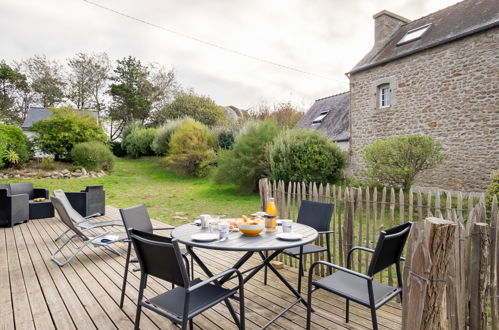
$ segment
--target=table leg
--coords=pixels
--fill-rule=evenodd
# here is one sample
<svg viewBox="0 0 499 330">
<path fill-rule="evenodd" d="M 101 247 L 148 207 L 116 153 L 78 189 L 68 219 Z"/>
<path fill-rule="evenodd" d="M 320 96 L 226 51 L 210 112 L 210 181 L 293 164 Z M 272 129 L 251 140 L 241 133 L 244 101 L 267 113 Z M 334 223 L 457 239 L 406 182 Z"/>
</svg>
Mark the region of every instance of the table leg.
<svg viewBox="0 0 499 330">
<path fill-rule="evenodd" d="M 269 257 L 265 257 L 265 255 L 261 252 L 259 252 L 260 255 L 263 261 L 268 267 L 286 286 L 307 308 L 308 304 L 307 302 L 301 295 L 275 268 L 270 262 L 277 255 L 279 254 L 283 251 L 279 249 L 278 253 L 274 253 Z"/>
<path fill-rule="evenodd" d="M 201 260 L 194 252 L 193 248 L 190 246 L 186 246 L 186 247 L 190 254 L 196 262 L 206 274 L 208 277 L 212 277 L 214 275 Z M 224 300 L 224 301 L 231 315 L 234 320 L 238 320 L 237 314 L 236 314 L 234 309 L 229 299 L 228 298 Z M 222 284 L 217 280 L 215 280 L 216 285 L 221 286 Z"/>
</svg>

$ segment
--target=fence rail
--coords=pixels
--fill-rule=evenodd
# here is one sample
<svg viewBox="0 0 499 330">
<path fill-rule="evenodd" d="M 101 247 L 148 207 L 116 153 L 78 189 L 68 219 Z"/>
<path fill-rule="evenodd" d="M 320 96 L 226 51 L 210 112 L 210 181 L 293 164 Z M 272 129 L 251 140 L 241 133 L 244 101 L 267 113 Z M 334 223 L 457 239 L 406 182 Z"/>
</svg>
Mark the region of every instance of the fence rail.
<svg viewBox="0 0 499 330">
<path fill-rule="evenodd" d="M 475 314 L 484 312 L 483 308 L 476 308 L 477 293 L 485 300 L 486 322 L 494 329 L 499 329 L 499 292 L 497 288 L 497 275 L 499 271 L 499 218 L 496 195 L 492 201 L 491 206 L 487 207 L 484 194 L 468 194 L 460 192 L 421 190 L 405 192 L 393 188 L 345 187 L 312 183 L 273 181 L 263 178 L 259 182 L 260 201 L 261 207 L 264 211 L 269 198 L 274 196 L 280 218 L 296 219 L 300 205 L 302 200 L 334 203 L 335 208 L 331 222 L 331 248 L 333 263 L 345 266 L 347 253 L 354 246 L 359 245 L 374 248 L 380 231 L 408 221 L 419 222 L 429 217 L 436 217 L 453 221 L 457 226 L 455 244 L 449 266 L 449 279 L 445 297 L 447 318 L 455 329 L 464 329 L 483 317 Z M 476 260 L 472 260 L 472 238 L 475 223 L 485 223 L 485 234 L 480 236 L 473 244 L 481 247 L 480 252 L 475 249 L 473 253 L 487 253 L 486 258 L 481 258 L 478 264 Z M 357 271 L 366 272 L 370 256 L 358 254 L 353 260 L 351 268 Z M 394 270 L 389 269 L 378 275 L 377 280 L 394 286 Z M 326 260 L 324 253 L 305 256 L 306 265 L 318 260 Z M 296 266 L 296 260 L 288 256 L 281 255 L 280 260 L 290 266 Z M 326 276 L 326 268 L 316 268 L 317 275 Z M 316 243 L 325 246 L 325 237 L 319 237 Z M 414 226 L 412 240 L 417 230 L 422 231 L 423 226 Z M 487 269 L 487 276 L 482 276 L 478 273 L 480 269 Z M 405 265 L 410 265 L 409 259 Z M 471 306 L 470 301 L 476 304 Z"/>
</svg>

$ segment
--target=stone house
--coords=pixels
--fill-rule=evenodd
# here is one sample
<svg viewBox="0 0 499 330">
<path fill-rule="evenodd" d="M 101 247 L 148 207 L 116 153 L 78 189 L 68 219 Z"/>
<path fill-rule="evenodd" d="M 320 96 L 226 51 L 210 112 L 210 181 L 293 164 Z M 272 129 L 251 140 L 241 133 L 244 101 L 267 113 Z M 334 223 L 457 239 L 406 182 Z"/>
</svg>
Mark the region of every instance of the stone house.
<svg viewBox="0 0 499 330">
<path fill-rule="evenodd" d="M 296 126 L 300 128 L 315 129 L 325 134 L 330 141 L 334 141 L 343 150 L 348 151 L 349 147 L 349 109 L 350 95 L 348 91 L 343 93 L 327 97 L 316 100 L 309 110 L 304 115 L 299 121 Z"/>
<path fill-rule="evenodd" d="M 350 144 L 349 149 L 351 168 L 356 175 L 362 172 L 361 149 L 376 140 L 393 136 L 413 134 L 429 135 L 442 143 L 447 158 L 443 164 L 417 178 L 416 185 L 426 187 L 436 187 L 453 190 L 474 191 L 484 190 L 489 182 L 491 171 L 499 168 L 499 0 L 466 0 L 413 21 L 387 11 L 382 11 L 374 16 L 375 33 L 374 44 L 370 52 L 347 74 L 350 79 Z"/>
</svg>

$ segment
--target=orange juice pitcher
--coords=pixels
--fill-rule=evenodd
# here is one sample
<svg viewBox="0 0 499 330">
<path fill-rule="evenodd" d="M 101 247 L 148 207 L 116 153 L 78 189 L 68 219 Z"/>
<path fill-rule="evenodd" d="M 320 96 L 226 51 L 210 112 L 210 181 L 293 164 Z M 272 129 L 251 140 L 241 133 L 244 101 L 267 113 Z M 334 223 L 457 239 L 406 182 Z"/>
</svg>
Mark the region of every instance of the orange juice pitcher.
<svg viewBox="0 0 499 330">
<path fill-rule="evenodd" d="M 267 216 L 266 223 L 266 229 L 267 231 L 271 232 L 275 231 L 276 225 L 277 213 L 277 209 L 274 200 L 274 198 L 269 198 L 269 202 L 267 204 L 266 211 L 268 218 Z"/>
</svg>

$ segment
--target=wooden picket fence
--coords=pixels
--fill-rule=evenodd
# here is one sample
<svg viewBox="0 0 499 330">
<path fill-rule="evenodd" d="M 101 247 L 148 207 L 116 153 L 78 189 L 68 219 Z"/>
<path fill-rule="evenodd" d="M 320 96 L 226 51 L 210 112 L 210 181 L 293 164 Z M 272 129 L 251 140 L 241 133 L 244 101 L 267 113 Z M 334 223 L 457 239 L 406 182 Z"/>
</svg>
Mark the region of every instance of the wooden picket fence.
<svg viewBox="0 0 499 330">
<path fill-rule="evenodd" d="M 392 188 L 347 187 L 311 183 L 275 181 L 260 179 L 259 186 L 261 209 L 265 210 L 269 198 L 274 197 L 280 218 L 295 219 L 302 200 L 333 203 L 335 207 L 330 228 L 335 232 L 331 237 L 332 262 L 341 266 L 346 266 L 346 255 L 353 246 L 375 247 L 380 231 L 408 221 L 419 222 L 429 217 L 436 217 L 453 221 L 457 227 L 455 237 L 454 252 L 449 261 L 449 276 L 447 280 L 445 306 L 449 328 L 462 329 L 484 322 L 494 329 L 499 329 L 499 291 L 497 287 L 499 268 L 499 214 L 495 195 L 490 207 L 486 207 L 485 194 L 470 194 L 461 192 L 412 190 L 408 193 Z M 352 269 L 366 273 L 370 255 L 358 253 L 352 257 Z M 378 280 L 389 285 L 396 285 L 396 277 L 394 269 L 388 269 L 378 275 Z M 305 256 L 305 270 L 313 262 L 319 260 L 327 260 L 324 252 Z M 297 260 L 282 254 L 279 260 L 290 266 L 297 267 Z M 424 226 L 414 226 L 408 246 L 412 244 Z M 318 267 L 315 274 L 322 276 L 328 275 L 327 269 Z M 407 260 L 404 273 L 406 280 L 411 260 Z M 325 237 L 319 237 L 316 243 L 325 246 Z"/>
</svg>

